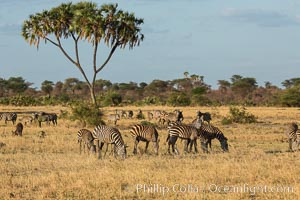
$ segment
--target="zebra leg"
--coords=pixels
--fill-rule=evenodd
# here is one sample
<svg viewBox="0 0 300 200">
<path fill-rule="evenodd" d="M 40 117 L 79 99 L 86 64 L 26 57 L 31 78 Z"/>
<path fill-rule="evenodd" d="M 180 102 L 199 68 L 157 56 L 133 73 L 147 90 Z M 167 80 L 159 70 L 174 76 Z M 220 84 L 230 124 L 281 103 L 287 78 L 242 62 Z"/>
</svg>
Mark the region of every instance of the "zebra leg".
<svg viewBox="0 0 300 200">
<path fill-rule="evenodd" d="M 80 140 L 79 144 L 80 148 L 80 155 L 82 151 L 82 144 Z"/>
<path fill-rule="evenodd" d="M 98 139 L 96 146 L 97 151 L 98 149 L 98 159 L 101 159 L 101 150 L 103 145 L 101 141 L 101 145 L 99 140 Z"/>
<path fill-rule="evenodd" d="M 190 146 L 189 153 L 192 152 L 192 148 L 194 144 L 194 140 L 191 140 L 190 142 Z"/>
<path fill-rule="evenodd" d="M 195 138 L 194 143 L 194 147 L 195 153 L 198 153 L 197 144 L 197 140 Z"/>
<path fill-rule="evenodd" d="M 211 150 L 212 150 L 211 143 L 212 140 L 210 140 L 212 139 L 208 140 L 208 145 L 210 149 Z"/>
<path fill-rule="evenodd" d="M 202 142 L 201 140 L 201 146 L 204 153 L 208 153 L 208 149 L 207 144 L 208 146 L 207 142 Z"/>
<path fill-rule="evenodd" d="M 146 144 L 145 149 L 145 153 L 147 153 L 148 145 L 149 145 L 149 141 L 147 141 Z"/>
<path fill-rule="evenodd" d="M 136 138 L 134 146 L 133 154 L 137 154 L 137 146 L 139 142 L 140 141 Z"/>
<path fill-rule="evenodd" d="M 178 155 L 179 153 L 178 148 L 177 150 L 177 146 L 175 147 L 176 142 L 178 138 L 179 137 L 170 137 L 170 138 L 172 145 L 172 152 Z"/>
<path fill-rule="evenodd" d="M 292 145 L 293 147 L 293 143 L 292 138 L 290 138 L 288 139 L 289 145 L 289 150 L 287 150 L 292 152 L 293 150 Z"/>
<path fill-rule="evenodd" d="M 184 148 L 184 152 L 189 152 L 188 149 L 189 144 L 190 146 L 191 141 L 189 138 L 185 143 Z"/>
<path fill-rule="evenodd" d="M 158 148 L 159 144 L 158 146 L 158 141 L 153 141 L 153 145 L 154 149 L 156 155 L 158 155 Z"/>
<path fill-rule="evenodd" d="M 108 148 L 109 144 L 108 142 L 106 145 L 106 150 L 104 154 L 104 158 L 105 157 L 107 152 L 108 152 Z"/>
</svg>

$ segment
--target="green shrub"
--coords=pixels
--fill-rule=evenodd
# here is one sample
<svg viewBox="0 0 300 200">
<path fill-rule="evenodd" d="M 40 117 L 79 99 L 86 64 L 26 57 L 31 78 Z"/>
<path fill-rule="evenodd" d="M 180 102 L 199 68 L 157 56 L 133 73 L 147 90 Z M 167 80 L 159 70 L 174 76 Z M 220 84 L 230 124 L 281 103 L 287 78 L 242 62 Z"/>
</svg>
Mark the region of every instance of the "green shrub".
<svg viewBox="0 0 300 200">
<path fill-rule="evenodd" d="M 72 113 L 70 117 L 71 120 L 78 120 L 83 124 L 93 125 L 95 126 L 101 124 L 105 124 L 101 118 L 102 118 L 103 114 L 100 110 L 93 105 L 91 105 L 83 103 L 76 103 L 71 106 Z"/>
<path fill-rule="evenodd" d="M 228 116 L 224 118 L 223 117 L 222 124 L 229 124 L 234 122 L 235 123 L 253 123 L 257 122 L 257 117 L 250 113 L 246 112 L 246 108 L 244 107 L 239 108 L 237 107 L 231 106 L 229 112 L 229 116 Z"/>
<path fill-rule="evenodd" d="M 186 94 L 187 93 L 179 92 L 175 92 L 173 93 L 169 96 L 169 97 L 167 101 L 167 104 L 173 106 L 189 106 L 191 104 L 191 100 L 190 99 Z"/>
<path fill-rule="evenodd" d="M 106 94 L 105 95 L 105 96 L 101 98 L 102 102 L 100 103 L 104 106 L 109 106 L 113 105 L 116 106 L 120 104 L 121 102 L 122 104 L 122 96 L 118 93 L 114 92 L 110 92 Z"/>
</svg>

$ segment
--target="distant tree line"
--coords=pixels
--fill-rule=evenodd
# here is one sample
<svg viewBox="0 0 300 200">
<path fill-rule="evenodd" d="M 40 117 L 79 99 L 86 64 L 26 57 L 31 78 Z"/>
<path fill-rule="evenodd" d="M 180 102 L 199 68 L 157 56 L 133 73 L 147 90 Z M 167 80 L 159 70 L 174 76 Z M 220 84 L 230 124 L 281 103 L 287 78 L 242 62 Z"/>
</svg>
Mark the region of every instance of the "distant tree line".
<svg viewBox="0 0 300 200">
<path fill-rule="evenodd" d="M 278 87 L 269 82 L 265 82 L 265 86 L 258 86 L 256 79 L 251 77 L 245 77 L 238 75 L 234 75 L 228 80 L 218 80 L 218 89 L 212 89 L 210 85 L 206 84 L 203 76 L 195 75 L 190 75 L 186 71 L 183 78 L 165 81 L 156 79 L 149 83 L 142 82 L 140 83 L 133 82 L 125 83 L 112 83 L 111 81 L 100 79 L 95 81 L 95 91 L 97 102 L 102 106 L 142 105 L 158 105 L 181 106 L 194 106 L 209 105 L 207 106 L 230 105 L 261 106 L 300 106 L 300 78 L 293 78 L 282 82 L 283 89 Z M 87 83 L 76 78 L 68 78 L 63 82 L 59 81 L 55 83 L 48 80 L 42 82 L 40 89 L 31 87 L 33 84 L 20 77 L 11 77 L 6 80 L 0 77 L 0 104 L 7 105 L 26 105 L 30 106 L 39 105 L 56 105 L 61 104 L 65 105 L 70 103 L 88 101 L 90 97 L 90 90 Z"/>
</svg>

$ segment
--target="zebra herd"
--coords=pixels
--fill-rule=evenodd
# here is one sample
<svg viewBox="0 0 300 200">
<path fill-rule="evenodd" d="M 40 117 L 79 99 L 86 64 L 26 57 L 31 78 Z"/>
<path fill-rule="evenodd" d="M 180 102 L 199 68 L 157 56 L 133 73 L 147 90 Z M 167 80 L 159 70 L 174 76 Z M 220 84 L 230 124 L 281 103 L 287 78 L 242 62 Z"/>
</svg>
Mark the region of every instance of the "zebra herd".
<svg viewBox="0 0 300 200">
<path fill-rule="evenodd" d="M 147 116 L 149 121 L 156 120 L 159 125 L 167 125 L 167 137 L 166 141 L 168 145 L 168 153 L 179 154 L 176 144 L 178 138 L 185 141 L 184 146 L 184 152 L 191 153 L 194 147 L 194 153 L 198 153 L 197 140 L 199 139 L 202 151 L 208 153 L 210 148 L 212 151 L 211 142 L 213 139 L 217 139 L 220 143 L 221 148 L 224 152 L 228 152 L 228 140 L 220 129 L 210 123 L 211 119 L 211 115 L 207 112 L 203 113 L 198 110 L 196 117 L 191 124 L 183 124 L 184 117 L 182 111 L 176 109 L 174 112 L 169 112 L 157 110 L 149 111 Z M 98 125 L 91 131 L 84 129 L 80 129 L 77 134 L 78 139 L 78 143 L 80 143 L 80 154 L 83 146 L 84 152 L 87 147 L 88 152 L 98 152 L 98 158 L 102 158 L 101 152 L 105 143 L 106 145 L 105 157 L 108 150 L 108 146 L 110 143 L 113 147 L 113 154 L 122 158 L 125 158 L 127 154 L 126 149 L 126 145 L 119 130 L 117 128 L 104 125 Z M 131 127 L 129 131 L 134 140 L 133 154 L 137 154 L 137 147 L 140 141 L 145 142 L 146 144 L 144 152 L 147 152 L 149 144 L 152 141 L 155 154 L 158 154 L 159 146 L 159 134 L 155 126 L 149 125 L 136 124 Z M 16 130 L 11 132 L 14 135 L 22 136 L 23 126 L 22 122 L 25 124 L 37 121 L 40 128 L 43 121 L 49 124 L 57 125 L 57 115 L 54 113 L 38 112 L 30 116 L 25 116 L 18 120 L 20 121 L 16 126 Z M 286 133 L 288 139 L 289 151 L 297 151 L 300 144 L 300 135 L 297 123 L 294 122 L 289 124 Z M 9 120 L 15 125 L 18 116 L 16 112 L 6 112 L 4 113 L 0 113 L 0 120 L 4 120 L 6 125 Z M 122 117 L 131 118 L 134 116 L 132 111 L 125 112 L 116 110 L 116 112 L 112 118 L 109 114 L 108 120 L 118 120 Z M 139 115 L 143 115 L 141 109 L 137 113 L 137 119 Z M 114 121 L 114 125 L 116 125 L 116 121 Z"/>
<path fill-rule="evenodd" d="M 216 127 L 206 122 L 200 117 L 193 123 L 188 125 L 182 124 L 183 118 L 182 111 L 176 110 L 175 115 L 170 118 L 164 118 L 168 123 L 167 134 L 167 141 L 169 146 L 168 153 L 170 153 L 170 146 L 172 146 L 172 153 L 179 154 L 177 147 L 175 147 L 177 139 L 179 138 L 186 141 L 184 151 L 187 152 L 191 152 L 193 145 L 196 153 L 198 152 L 197 147 L 197 139 L 200 139 L 201 145 L 203 152 L 208 153 L 208 146 L 209 144 L 211 149 L 211 140 L 216 138 L 220 141 L 221 147 L 224 152 L 228 152 L 228 146 L 227 139 L 221 131 Z M 114 155 L 124 159 L 127 155 L 126 146 L 120 132 L 117 128 L 104 125 L 98 125 L 91 131 L 84 129 L 80 129 L 77 133 L 77 137 L 80 148 L 80 154 L 82 151 L 82 145 L 90 151 L 94 152 L 98 151 L 98 159 L 102 158 L 101 151 L 105 143 L 106 145 L 105 156 L 108 150 L 108 144 L 113 144 L 113 151 Z M 140 141 L 146 142 L 145 151 L 146 154 L 150 142 L 152 142 L 155 154 L 158 155 L 159 145 L 159 134 L 155 126 L 140 124 L 136 124 L 131 127 L 129 132 L 134 139 L 134 143 L 133 154 L 137 154 L 137 147 Z M 189 146 L 191 150 L 187 150 Z M 168 117 L 171 115 L 167 115 L 163 114 Z"/>
<path fill-rule="evenodd" d="M 35 113 L 33 113 L 32 116 L 24 116 L 18 120 L 21 122 L 19 123 L 23 122 L 25 125 L 30 124 L 34 121 L 37 121 L 40 128 L 42 123 L 42 122 L 46 122 L 48 125 L 52 122 L 56 127 L 57 123 L 57 118 L 58 118 L 56 113 L 37 112 Z M 15 112 L 3 112 L 5 113 L 0 113 L 0 120 L 2 120 L 2 118 L 5 122 L 6 125 L 8 121 L 12 121 L 13 126 L 16 122 L 18 117 L 18 114 Z"/>
</svg>

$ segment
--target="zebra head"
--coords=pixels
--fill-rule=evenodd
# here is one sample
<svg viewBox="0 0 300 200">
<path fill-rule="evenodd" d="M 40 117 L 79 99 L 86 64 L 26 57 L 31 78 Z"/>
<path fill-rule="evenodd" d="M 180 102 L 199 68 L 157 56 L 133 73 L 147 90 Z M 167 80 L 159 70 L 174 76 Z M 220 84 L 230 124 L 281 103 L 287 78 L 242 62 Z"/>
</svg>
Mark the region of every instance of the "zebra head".
<svg viewBox="0 0 300 200">
<path fill-rule="evenodd" d="M 221 145 L 221 147 L 224 152 L 228 152 L 229 151 L 228 146 L 227 140 L 228 140 L 225 136 L 223 137 L 219 140 Z"/>
</svg>

